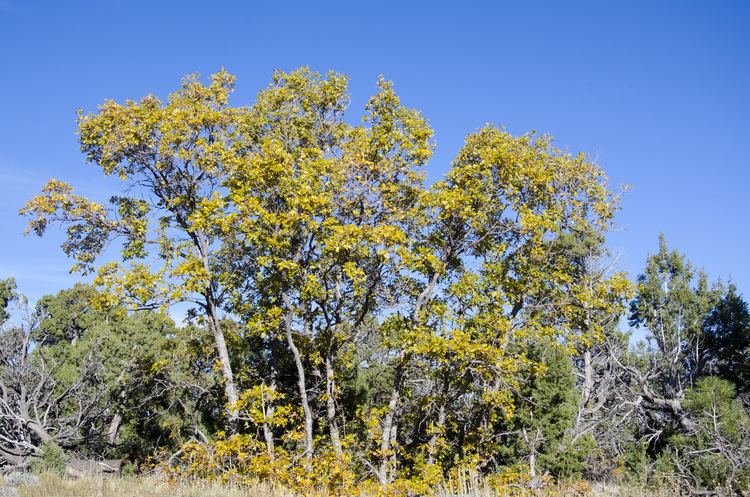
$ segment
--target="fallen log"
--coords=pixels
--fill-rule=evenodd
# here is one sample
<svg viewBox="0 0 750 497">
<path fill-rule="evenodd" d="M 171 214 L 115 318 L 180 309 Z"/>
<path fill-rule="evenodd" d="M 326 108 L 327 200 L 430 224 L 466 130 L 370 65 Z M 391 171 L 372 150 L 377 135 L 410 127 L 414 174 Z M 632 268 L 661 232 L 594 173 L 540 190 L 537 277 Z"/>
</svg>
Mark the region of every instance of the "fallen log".
<svg viewBox="0 0 750 497">
<path fill-rule="evenodd" d="M 74 478 L 78 478 L 88 476 L 120 476 L 123 461 L 122 459 L 104 460 L 99 461 L 86 459 L 71 458 L 66 465 L 66 475 Z"/>
</svg>

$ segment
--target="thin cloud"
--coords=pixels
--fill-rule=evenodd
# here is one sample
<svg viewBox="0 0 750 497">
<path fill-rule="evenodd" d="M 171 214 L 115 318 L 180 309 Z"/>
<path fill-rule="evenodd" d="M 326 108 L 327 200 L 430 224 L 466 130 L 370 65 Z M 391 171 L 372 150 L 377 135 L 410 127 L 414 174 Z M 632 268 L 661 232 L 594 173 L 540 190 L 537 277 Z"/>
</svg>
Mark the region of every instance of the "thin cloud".
<svg viewBox="0 0 750 497">
<path fill-rule="evenodd" d="M 12 267 L 4 267 L 0 266 L 0 278 L 13 277 L 17 280 L 56 282 L 66 282 L 72 279 L 80 276 L 70 275 L 70 266 L 65 264 L 47 265 L 22 265 Z"/>
<path fill-rule="evenodd" d="M 10 173 L 6 173 L 0 172 L 0 182 L 4 183 L 8 183 L 28 185 L 38 185 L 42 181 L 39 177 L 31 175 L 23 175 Z M 1 6 L 0 10 L 2 10 Z"/>
</svg>

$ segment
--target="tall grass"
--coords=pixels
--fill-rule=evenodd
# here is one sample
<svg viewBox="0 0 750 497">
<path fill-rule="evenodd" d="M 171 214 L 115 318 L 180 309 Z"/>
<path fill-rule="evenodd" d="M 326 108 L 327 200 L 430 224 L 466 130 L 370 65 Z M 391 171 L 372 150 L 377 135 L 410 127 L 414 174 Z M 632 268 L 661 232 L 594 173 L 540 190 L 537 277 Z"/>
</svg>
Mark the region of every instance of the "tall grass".
<svg viewBox="0 0 750 497">
<path fill-rule="evenodd" d="M 229 485 L 219 485 L 207 484 L 193 481 L 185 484 L 171 483 L 149 477 L 105 478 L 93 478 L 70 479 L 51 476 L 44 476 L 40 486 L 29 486 L 19 487 L 19 497 L 293 497 L 290 493 L 275 489 L 268 485 L 259 484 L 250 488 L 246 487 L 242 488 Z"/>
<path fill-rule="evenodd" d="M 19 487 L 19 497 L 327 497 L 322 493 L 315 496 L 308 494 L 304 496 L 262 483 L 249 487 L 240 487 L 229 485 L 210 484 L 192 481 L 183 483 L 172 483 L 151 477 L 105 478 L 93 478 L 70 479 L 51 476 L 44 476 L 41 481 L 41 485 Z M 435 489 L 435 497 L 503 497 L 518 496 L 541 497 L 681 497 L 679 493 L 668 490 L 643 489 L 638 487 L 596 483 L 590 485 L 585 482 L 568 486 L 563 485 L 537 490 L 510 488 L 504 494 L 492 489 L 481 479 L 468 475 L 456 481 L 450 481 Z"/>
</svg>

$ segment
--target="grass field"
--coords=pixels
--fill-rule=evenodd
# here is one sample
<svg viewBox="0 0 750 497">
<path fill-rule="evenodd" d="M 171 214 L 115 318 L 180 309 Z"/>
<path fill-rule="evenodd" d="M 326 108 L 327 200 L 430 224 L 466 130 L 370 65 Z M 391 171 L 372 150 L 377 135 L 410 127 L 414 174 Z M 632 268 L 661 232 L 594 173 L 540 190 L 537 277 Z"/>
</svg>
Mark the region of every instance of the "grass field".
<svg viewBox="0 0 750 497">
<path fill-rule="evenodd" d="M 265 485 L 241 488 L 229 486 L 209 485 L 192 482 L 184 484 L 169 483 L 153 478 L 140 477 L 128 478 L 99 478 L 65 479 L 54 477 L 42 477 L 40 485 L 18 487 L 18 497 L 302 497 Z M 537 493 L 529 492 L 525 494 L 529 496 L 584 497 L 680 497 L 676 493 L 665 491 L 657 492 L 630 487 L 611 485 L 594 484 L 589 487 L 547 489 Z M 488 489 L 479 489 L 460 494 L 461 497 L 502 497 Z M 457 495 L 438 490 L 435 497 L 453 497 Z M 524 495 L 519 492 L 511 495 Z"/>
</svg>

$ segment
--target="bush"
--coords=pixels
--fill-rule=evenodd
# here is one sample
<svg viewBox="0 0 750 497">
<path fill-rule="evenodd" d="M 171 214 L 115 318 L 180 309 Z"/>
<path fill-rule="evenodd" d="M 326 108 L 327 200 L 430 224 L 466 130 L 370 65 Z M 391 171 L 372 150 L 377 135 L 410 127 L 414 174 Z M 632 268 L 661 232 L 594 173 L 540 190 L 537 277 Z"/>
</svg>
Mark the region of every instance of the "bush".
<svg viewBox="0 0 750 497">
<path fill-rule="evenodd" d="M 30 468 L 33 473 L 38 474 L 42 474 L 46 473 L 61 476 L 65 475 L 66 465 L 66 458 L 63 449 L 53 441 L 46 441 L 42 444 L 39 456 L 32 459 L 30 463 Z"/>
<path fill-rule="evenodd" d="M 138 475 L 138 468 L 137 464 L 131 461 L 127 461 L 122 465 L 121 470 L 121 476 L 126 477 L 133 477 Z"/>
<path fill-rule="evenodd" d="M 650 459 L 647 453 L 648 445 L 642 441 L 633 441 L 625 446 L 624 452 L 622 456 L 622 463 L 626 479 L 631 482 L 637 482 L 641 484 L 645 484 L 648 474 L 648 470 Z"/>
<path fill-rule="evenodd" d="M 38 486 L 40 483 L 40 479 L 36 476 L 26 473 L 17 472 L 13 472 L 7 475 L 6 475 L 4 479 L 6 484 L 11 487 L 22 486 Z"/>
<path fill-rule="evenodd" d="M 735 396 L 734 386 L 725 380 L 715 377 L 707 377 L 686 393 L 684 405 L 696 427 L 689 433 L 681 433 L 670 437 L 671 458 L 674 462 L 676 475 L 686 483 L 692 493 L 721 489 L 728 495 L 746 495 L 750 488 L 750 418 L 744 410 L 741 402 Z"/>
</svg>

